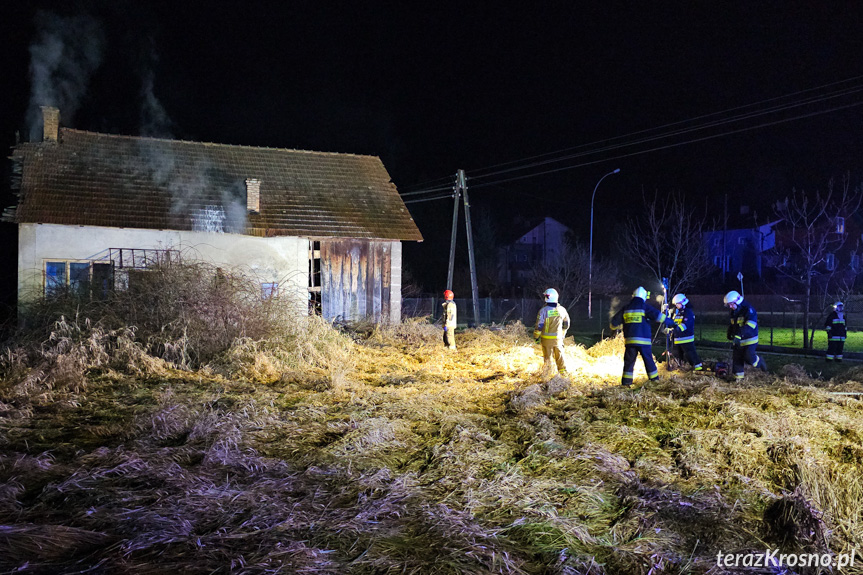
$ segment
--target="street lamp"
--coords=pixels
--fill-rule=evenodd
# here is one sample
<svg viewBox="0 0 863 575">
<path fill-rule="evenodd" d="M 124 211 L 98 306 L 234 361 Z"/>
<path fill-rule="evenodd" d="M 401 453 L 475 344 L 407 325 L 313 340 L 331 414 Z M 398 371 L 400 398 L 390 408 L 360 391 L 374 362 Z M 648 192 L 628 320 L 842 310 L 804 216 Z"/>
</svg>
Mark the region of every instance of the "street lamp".
<svg viewBox="0 0 863 575">
<path fill-rule="evenodd" d="M 604 175 L 597 183 L 594 189 L 591 201 L 590 230 L 589 251 L 589 283 L 588 306 L 588 317 L 592 319 L 592 246 L 593 240 L 594 200 L 597 189 L 602 180 L 610 175 L 619 173 L 620 169 L 618 168 Z"/>
</svg>

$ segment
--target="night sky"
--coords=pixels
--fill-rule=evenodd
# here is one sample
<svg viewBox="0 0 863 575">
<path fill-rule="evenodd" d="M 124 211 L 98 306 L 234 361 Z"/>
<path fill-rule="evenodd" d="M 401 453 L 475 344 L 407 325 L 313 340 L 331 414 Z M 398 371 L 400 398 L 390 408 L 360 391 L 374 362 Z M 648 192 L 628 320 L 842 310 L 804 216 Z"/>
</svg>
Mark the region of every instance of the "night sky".
<svg viewBox="0 0 863 575">
<path fill-rule="evenodd" d="M 59 105 L 63 126 L 136 136 L 142 134 L 212 142 L 379 155 L 402 193 L 449 187 L 456 169 L 466 169 L 474 217 L 489 218 L 503 238 L 514 229 L 513 218 L 552 215 L 587 239 L 592 188 L 604 173 L 620 167 L 621 173 L 603 180 L 596 201 L 596 240 L 599 252 L 613 240 L 618 220 L 637 214 L 643 194 L 679 192 L 716 215 L 726 195 L 731 206 L 744 202 L 760 210 L 795 188 L 814 189 L 848 171 L 856 183 L 863 177 L 863 4 L 855 2 L 654 3 L 579 2 L 415 3 L 231 2 L 46 2 L 4 3 L 0 16 L 3 40 L 0 145 L 12 146 L 16 131 L 28 139 L 28 108 L 43 103 Z M 426 242 L 405 248 L 406 262 L 431 290 L 443 289 L 452 203 L 440 200 L 409 205 Z M 66 60 L 51 73 L 37 72 L 32 55 L 45 64 L 60 41 Z M 2 232 L 4 259 L 13 254 L 14 229 L 6 223 Z M 8 165 L 3 165 L 2 205 L 9 205 Z M 34 102 L 34 95 L 53 93 L 56 102 Z M 33 85 L 37 77 L 55 83 L 54 89 Z"/>
</svg>

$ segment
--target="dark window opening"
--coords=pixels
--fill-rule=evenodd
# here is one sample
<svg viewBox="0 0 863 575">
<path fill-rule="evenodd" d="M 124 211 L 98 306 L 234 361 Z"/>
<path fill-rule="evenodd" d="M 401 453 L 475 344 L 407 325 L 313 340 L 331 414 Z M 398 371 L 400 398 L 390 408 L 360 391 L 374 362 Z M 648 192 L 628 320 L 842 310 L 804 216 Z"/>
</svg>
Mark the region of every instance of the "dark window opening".
<svg viewBox="0 0 863 575">
<path fill-rule="evenodd" d="M 309 280 L 308 287 L 309 315 L 321 315 L 322 311 L 321 303 L 322 305 L 321 260 L 321 241 L 310 241 L 309 248 Z"/>
</svg>

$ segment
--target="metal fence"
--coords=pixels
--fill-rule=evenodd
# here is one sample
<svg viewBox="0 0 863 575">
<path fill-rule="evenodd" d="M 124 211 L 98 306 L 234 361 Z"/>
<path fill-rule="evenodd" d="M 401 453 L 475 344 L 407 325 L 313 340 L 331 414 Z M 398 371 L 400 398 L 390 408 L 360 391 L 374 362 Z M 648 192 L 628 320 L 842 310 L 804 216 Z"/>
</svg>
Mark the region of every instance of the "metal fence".
<svg viewBox="0 0 863 575">
<path fill-rule="evenodd" d="M 474 317 L 472 300 L 465 298 L 455 298 L 458 311 L 458 324 L 472 326 L 479 324 L 505 323 L 520 320 L 526 325 L 532 327 L 538 313 L 544 302 L 537 298 L 479 298 L 479 321 Z M 613 304 L 620 308 L 619 298 L 593 298 L 592 318 L 588 317 L 586 300 L 566 307 L 572 319 L 572 331 L 601 334 L 609 332 L 609 311 Z M 403 298 L 402 317 L 420 317 L 429 316 L 435 320 L 440 319 L 443 299 L 439 297 Z"/>
<path fill-rule="evenodd" d="M 537 298 L 479 298 L 479 318 L 474 318 L 472 300 L 465 298 L 456 298 L 459 325 L 502 323 L 520 320 L 527 326 L 533 326 L 537 313 L 544 303 Z M 772 345 L 771 328 L 787 328 L 800 331 L 802 339 L 804 298 L 798 295 L 750 295 L 745 298 L 757 310 L 762 342 Z M 609 333 L 609 317 L 629 301 L 631 296 L 622 295 L 616 297 L 593 298 L 593 317 L 588 317 L 586 300 L 566 306 L 572 320 L 571 331 L 601 335 Z M 728 325 L 729 310 L 724 307 L 723 294 L 709 295 L 688 295 L 690 305 L 697 314 L 696 338 L 703 339 L 703 332 L 709 327 Z M 403 298 L 402 317 L 418 317 L 429 316 L 435 320 L 440 318 L 443 299 L 439 297 L 423 297 L 419 298 Z M 853 330 L 863 329 L 863 296 L 855 296 L 844 300 L 848 329 Z M 832 310 L 832 300 L 824 307 L 813 297 L 810 306 L 810 325 L 816 329 L 821 329 L 827 316 Z M 654 299 L 649 302 L 656 307 L 661 307 L 661 302 Z"/>
</svg>

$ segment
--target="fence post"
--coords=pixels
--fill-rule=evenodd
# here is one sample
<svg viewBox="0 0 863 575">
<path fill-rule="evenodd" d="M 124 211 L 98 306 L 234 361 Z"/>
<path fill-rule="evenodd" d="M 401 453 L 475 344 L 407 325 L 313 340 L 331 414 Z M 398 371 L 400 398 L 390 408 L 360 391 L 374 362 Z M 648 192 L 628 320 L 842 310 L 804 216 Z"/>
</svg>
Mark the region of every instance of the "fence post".
<svg viewBox="0 0 863 575">
<path fill-rule="evenodd" d="M 598 298 L 599 300 L 599 315 L 598 315 L 600 335 L 602 333 L 602 329 L 603 305 L 603 298 Z"/>
<path fill-rule="evenodd" d="M 771 312 L 770 335 L 770 343 L 771 347 L 774 345 L 773 332 L 774 314 L 775 296 L 771 296 Z"/>
</svg>

